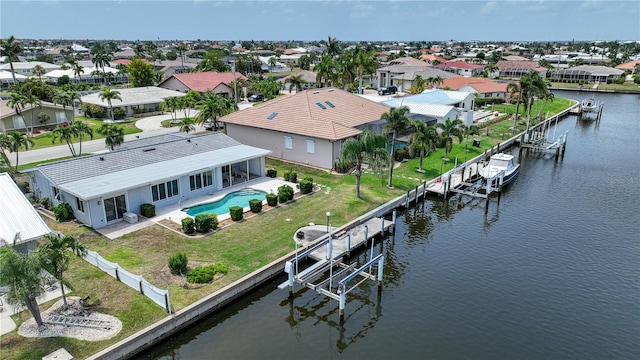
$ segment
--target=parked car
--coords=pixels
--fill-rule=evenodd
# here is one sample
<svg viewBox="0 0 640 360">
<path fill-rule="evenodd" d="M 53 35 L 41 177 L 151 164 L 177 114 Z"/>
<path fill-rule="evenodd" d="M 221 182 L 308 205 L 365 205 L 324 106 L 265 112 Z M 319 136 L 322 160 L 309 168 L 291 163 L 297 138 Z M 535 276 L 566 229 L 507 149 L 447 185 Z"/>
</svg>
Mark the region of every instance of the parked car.
<svg viewBox="0 0 640 360">
<path fill-rule="evenodd" d="M 264 101 L 265 99 L 264 95 L 260 93 L 257 93 L 252 95 L 248 98 L 249 103 L 250 102 L 255 102 Z"/>
<path fill-rule="evenodd" d="M 213 130 L 214 128 L 214 123 L 210 120 L 206 120 L 203 124 L 203 128 L 207 130 Z"/>
<path fill-rule="evenodd" d="M 395 86 L 391 86 L 389 87 L 383 87 L 378 90 L 378 95 L 384 95 L 393 94 L 397 93 L 397 87 Z"/>
</svg>

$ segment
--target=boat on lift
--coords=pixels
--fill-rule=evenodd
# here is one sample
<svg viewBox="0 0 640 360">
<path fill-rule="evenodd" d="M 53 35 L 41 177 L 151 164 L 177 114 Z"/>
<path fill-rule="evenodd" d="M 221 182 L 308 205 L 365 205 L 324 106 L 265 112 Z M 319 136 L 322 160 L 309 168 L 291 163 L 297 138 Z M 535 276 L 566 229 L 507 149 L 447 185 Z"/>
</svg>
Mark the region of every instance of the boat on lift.
<svg viewBox="0 0 640 360">
<path fill-rule="evenodd" d="M 500 179 L 499 174 L 504 171 L 502 185 L 506 185 L 512 182 L 518 176 L 520 164 L 516 163 L 513 155 L 501 153 L 490 156 L 491 157 L 488 164 L 478 170 L 479 175 L 487 181 L 492 180 L 492 185 L 498 186 Z"/>
</svg>

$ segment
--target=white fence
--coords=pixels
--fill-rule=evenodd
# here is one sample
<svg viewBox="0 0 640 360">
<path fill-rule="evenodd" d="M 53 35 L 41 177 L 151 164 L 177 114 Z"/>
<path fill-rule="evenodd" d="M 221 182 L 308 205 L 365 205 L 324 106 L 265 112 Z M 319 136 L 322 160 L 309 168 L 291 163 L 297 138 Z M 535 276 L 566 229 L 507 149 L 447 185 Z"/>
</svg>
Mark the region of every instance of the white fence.
<svg viewBox="0 0 640 360">
<path fill-rule="evenodd" d="M 113 263 L 103 258 L 96 252 L 92 251 L 88 251 L 84 259 L 106 273 L 134 289 L 139 291 L 146 296 L 159 305 L 164 307 L 171 314 L 171 309 L 168 290 L 162 290 L 152 285 L 141 276 L 133 274 L 122 268 L 117 263 Z"/>
</svg>

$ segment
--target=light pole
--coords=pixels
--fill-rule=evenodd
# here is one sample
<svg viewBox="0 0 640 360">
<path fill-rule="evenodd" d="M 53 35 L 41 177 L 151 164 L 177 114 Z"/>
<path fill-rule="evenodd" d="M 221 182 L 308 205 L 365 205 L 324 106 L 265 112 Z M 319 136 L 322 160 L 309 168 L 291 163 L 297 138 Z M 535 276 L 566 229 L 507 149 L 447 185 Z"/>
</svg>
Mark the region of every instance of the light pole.
<svg viewBox="0 0 640 360">
<path fill-rule="evenodd" d="M 328 211 L 326 212 L 327 222 L 327 231 L 325 232 L 329 233 L 330 221 L 330 217 L 331 213 Z"/>
</svg>

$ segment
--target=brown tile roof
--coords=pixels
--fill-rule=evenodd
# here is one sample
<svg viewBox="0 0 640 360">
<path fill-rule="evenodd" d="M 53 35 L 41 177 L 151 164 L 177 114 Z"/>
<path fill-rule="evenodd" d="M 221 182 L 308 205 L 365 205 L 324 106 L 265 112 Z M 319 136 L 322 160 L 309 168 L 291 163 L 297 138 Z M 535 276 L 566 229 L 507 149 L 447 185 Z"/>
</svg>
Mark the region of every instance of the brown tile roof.
<svg viewBox="0 0 640 360">
<path fill-rule="evenodd" d="M 508 83 L 504 82 L 498 82 L 483 78 L 456 77 L 452 77 L 443 80 L 441 87 L 447 87 L 452 89 L 457 90 L 465 86 L 469 86 L 473 87 L 476 91 L 480 93 L 501 92 L 506 92 L 506 90 Z"/>
<path fill-rule="evenodd" d="M 181 82 L 190 89 L 200 92 L 204 92 L 215 88 L 221 84 L 227 84 L 233 81 L 234 79 L 234 74 L 230 72 L 221 73 L 215 72 L 197 72 L 195 73 L 188 73 L 174 74 L 169 78 L 164 81 L 164 82 L 168 81 L 172 77 Z M 249 80 L 239 72 L 235 72 L 235 77 L 247 80 Z"/>
<path fill-rule="evenodd" d="M 325 88 L 304 91 L 296 94 L 282 96 L 259 105 L 222 117 L 220 121 L 227 123 L 259 128 L 335 141 L 358 135 L 361 131 L 354 127 L 380 119 L 383 113 L 388 111 L 389 107 L 338 89 Z M 277 113 L 272 119 L 268 119 L 273 113 Z M 324 108 L 320 107 L 317 103 L 321 103 Z"/>
<path fill-rule="evenodd" d="M 437 60 L 438 61 L 443 64 L 446 60 L 443 58 L 439 56 L 430 54 L 424 54 L 420 56 L 420 60 L 431 63 L 432 62 Z"/>
<path fill-rule="evenodd" d="M 476 69 L 483 68 L 483 66 L 475 64 L 462 61 L 447 61 L 440 64 L 434 66 L 437 67 L 446 67 L 462 69 Z"/>
<path fill-rule="evenodd" d="M 509 68 L 532 69 L 530 70 L 540 69 L 538 62 L 534 61 L 509 61 L 501 60 L 496 63 L 496 67 L 501 70 Z"/>
<path fill-rule="evenodd" d="M 634 61 L 630 61 L 616 66 L 615 68 L 617 69 L 628 70 L 632 70 L 635 68 L 636 64 L 640 64 L 640 60 L 636 60 Z"/>
<path fill-rule="evenodd" d="M 120 64 L 128 66 L 131 62 L 132 59 L 117 59 L 111 62 L 115 64 Z M 152 64 L 146 59 L 140 59 L 144 62 L 148 64 Z"/>
</svg>

